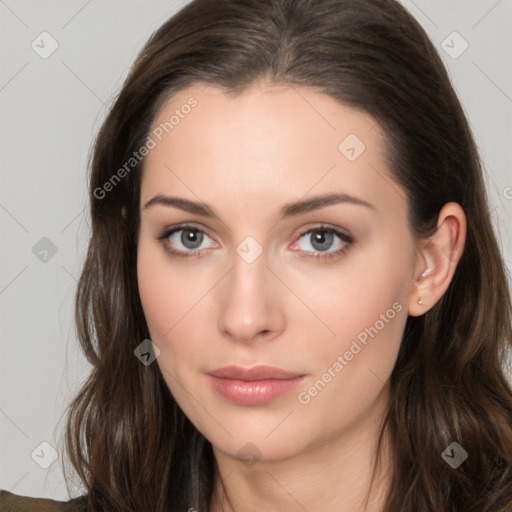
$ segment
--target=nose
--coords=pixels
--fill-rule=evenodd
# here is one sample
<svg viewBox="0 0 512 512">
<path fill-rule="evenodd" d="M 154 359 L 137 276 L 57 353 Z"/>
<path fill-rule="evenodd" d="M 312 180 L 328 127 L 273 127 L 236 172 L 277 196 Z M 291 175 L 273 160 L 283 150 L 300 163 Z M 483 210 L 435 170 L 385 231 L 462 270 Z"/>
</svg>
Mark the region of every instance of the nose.
<svg viewBox="0 0 512 512">
<path fill-rule="evenodd" d="M 253 263 L 248 263 L 242 258 L 235 254 L 233 267 L 224 280 L 219 290 L 219 297 L 220 309 L 218 321 L 218 328 L 223 335 L 230 337 L 233 341 L 245 343 L 273 339 L 281 333 L 285 322 L 283 308 L 280 302 L 281 298 L 279 281 L 267 265 L 265 254 L 264 252 Z"/>
</svg>

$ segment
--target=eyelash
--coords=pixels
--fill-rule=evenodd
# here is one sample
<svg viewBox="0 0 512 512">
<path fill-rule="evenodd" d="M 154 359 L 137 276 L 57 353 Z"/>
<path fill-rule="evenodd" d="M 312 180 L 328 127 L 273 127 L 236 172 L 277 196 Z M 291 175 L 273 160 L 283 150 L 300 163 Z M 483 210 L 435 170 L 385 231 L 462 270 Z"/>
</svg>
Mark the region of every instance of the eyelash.
<svg viewBox="0 0 512 512">
<path fill-rule="evenodd" d="M 325 225 L 320 225 L 308 229 L 299 234 L 297 240 L 300 240 L 304 235 L 320 231 L 336 235 L 345 244 L 342 248 L 332 252 L 318 252 L 305 256 L 328 261 L 341 256 L 346 253 L 355 241 L 347 234 L 335 228 Z M 173 257 L 183 258 L 198 257 L 208 250 L 203 249 L 192 251 L 183 251 L 172 249 L 167 242 L 169 237 L 176 232 L 188 230 L 196 232 L 201 232 L 212 238 L 208 232 L 193 225 L 187 224 L 183 224 L 171 228 L 167 228 L 157 235 L 156 240 L 160 242 L 168 253 Z"/>
</svg>

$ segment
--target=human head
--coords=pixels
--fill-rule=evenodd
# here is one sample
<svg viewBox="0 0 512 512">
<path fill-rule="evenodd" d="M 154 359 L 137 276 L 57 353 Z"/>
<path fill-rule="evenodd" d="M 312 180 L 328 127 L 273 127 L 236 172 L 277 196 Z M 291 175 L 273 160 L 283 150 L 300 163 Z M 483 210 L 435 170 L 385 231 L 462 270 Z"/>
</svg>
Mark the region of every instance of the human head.
<svg viewBox="0 0 512 512">
<path fill-rule="evenodd" d="M 130 382 L 131 403 L 120 401 L 115 412 L 102 411 L 114 424 L 131 414 L 136 426 L 148 421 L 155 432 L 167 417 L 176 429 L 172 439 L 158 438 L 157 442 L 172 444 L 176 457 L 172 464 L 179 460 L 178 433 L 183 426 L 185 444 L 199 457 L 209 457 L 207 444 L 174 404 L 156 365 L 146 368 L 133 355 L 133 349 L 149 335 L 138 291 L 136 264 L 143 161 L 139 162 L 104 195 L 99 191 L 148 139 L 154 119 L 172 95 L 198 82 L 221 88 L 228 93 L 242 94 L 259 79 L 301 87 L 313 87 L 340 103 L 370 114 L 386 137 L 386 154 L 394 181 L 406 192 L 410 230 L 420 239 L 435 234 L 440 209 L 450 201 L 463 206 L 468 227 L 466 247 L 447 291 L 426 314 L 407 318 L 400 350 L 391 378 L 392 400 L 389 417 L 395 433 L 410 430 L 405 450 L 398 452 L 398 473 L 407 466 L 407 450 L 425 450 L 420 465 L 427 481 L 431 477 L 440 451 L 448 445 L 454 426 L 448 419 L 472 408 L 461 399 L 456 410 L 437 414 L 440 435 L 421 445 L 429 408 L 441 405 L 434 392 L 449 381 L 460 384 L 485 379 L 504 389 L 498 366 L 503 343 L 509 306 L 503 267 L 489 218 L 478 156 L 465 116 L 440 59 L 423 30 L 397 2 L 385 0 L 363 1 L 315 1 L 193 2 L 164 24 L 152 37 L 137 60 L 99 134 L 92 162 L 91 189 L 92 238 L 77 301 L 79 334 L 95 369 L 93 375 L 98 401 L 116 396 L 106 379 Z M 127 451 L 138 464 L 139 475 L 150 461 L 135 452 L 139 445 L 136 433 L 116 438 L 120 446 L 131 444 Z M 91 426 L 89 441 L 97 447 L 101 438 L 107 444 L 113 433 L 97 434 Z M 208 489 L 209 476 L 196 474 L 198 481 Z M 406 419 L 405 407 L 416 408 L 417 414 Z M 473 366 L 470 374 L 466 363 L 480 358 L 482 364 Z M 480 441 L 473 436 L 468 443 L 475 452 Z M 160 459 L 153 471 L 167 467 Z M 407 403 L 408 392 L 417 400 L 414 404 Z M 433 391 L 425 398 L 424 389 Z"/>
</svg>

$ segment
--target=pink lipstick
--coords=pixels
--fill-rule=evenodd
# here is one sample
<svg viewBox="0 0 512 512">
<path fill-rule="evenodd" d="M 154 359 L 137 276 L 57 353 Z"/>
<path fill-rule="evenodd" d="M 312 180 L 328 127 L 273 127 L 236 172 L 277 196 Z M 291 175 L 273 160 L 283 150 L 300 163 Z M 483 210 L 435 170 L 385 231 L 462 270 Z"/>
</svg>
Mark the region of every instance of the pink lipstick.
<svg viewBox="0 0 512 512">
<path fill-rule="evenodd" d="M 231 365 L 208 372 L 208 376 L 211 382 L 213 389 L 225 398 L 239 405 L 261 405 L 270 402 L 301 384 L 306 376 L 302 374 L 292 373 L 275 367 L 265 366 L 257 366 L 250 368 L 244 368 L 235 365 Z"/>
</svg>

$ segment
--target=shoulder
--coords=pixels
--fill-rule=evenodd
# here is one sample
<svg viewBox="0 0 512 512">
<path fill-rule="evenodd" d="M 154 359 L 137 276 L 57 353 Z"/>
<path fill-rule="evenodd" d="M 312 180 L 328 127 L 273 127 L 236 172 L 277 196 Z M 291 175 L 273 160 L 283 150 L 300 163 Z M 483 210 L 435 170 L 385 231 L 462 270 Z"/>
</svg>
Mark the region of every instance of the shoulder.
<svg viewBox="0 0 512 512">
<path fill-rule="evenodd" d="M 86 500 L 85 496 L 72 499 L 68 501 L 56 501 L 51 499 L 37 498 L 22 496 L 0 489 L 0 512 L 86 512 Z"/>
</svg>

